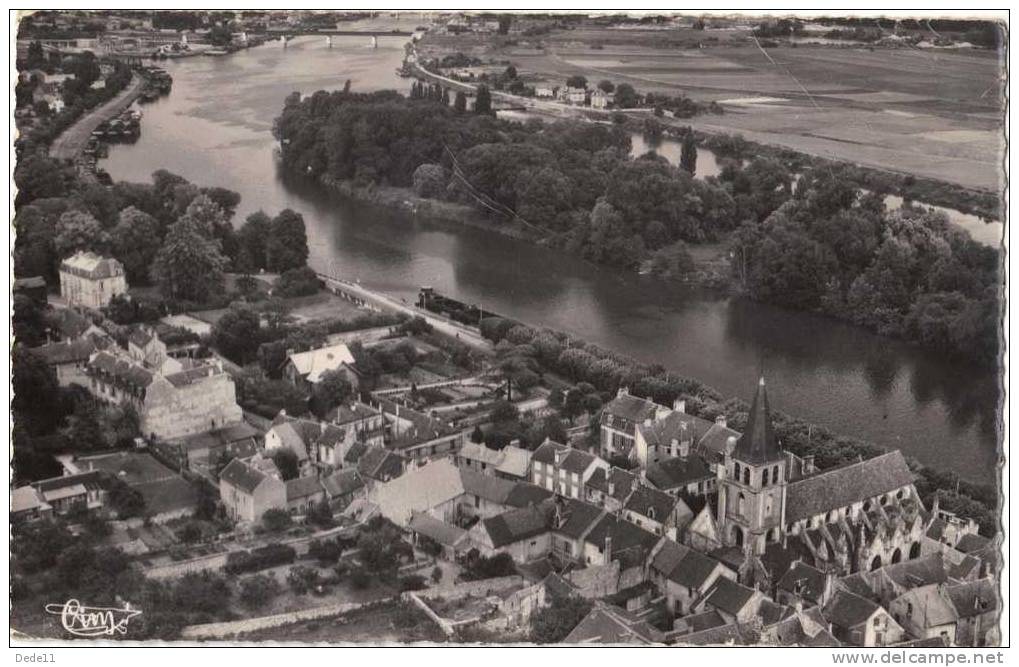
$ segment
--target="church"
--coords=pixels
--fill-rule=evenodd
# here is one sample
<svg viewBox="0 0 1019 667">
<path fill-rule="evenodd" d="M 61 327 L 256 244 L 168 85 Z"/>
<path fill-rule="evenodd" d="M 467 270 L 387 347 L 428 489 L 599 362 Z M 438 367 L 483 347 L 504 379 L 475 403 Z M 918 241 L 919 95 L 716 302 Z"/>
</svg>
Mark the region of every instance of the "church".
<svg viewBox="0 0 1019 667">
<path fill-rule="evenodd" d="M 793 562 L 800 561 L 839 576 L 870 570 L 920 556 L 922 539 L 934 516 L 923 507 L 914 485 L 914 476 L 899 450 L 827 470 L 814 470 L 813 462 L 783 450 L 775 435 L 764 377 L 760 378 L 749 413 L 746 428 L 716 470 L 718 494 L 716 513 L 717 537 L 722 546 L 716 552 L 739 572 L 741 582 L 770 591 Z"/>
</svg>

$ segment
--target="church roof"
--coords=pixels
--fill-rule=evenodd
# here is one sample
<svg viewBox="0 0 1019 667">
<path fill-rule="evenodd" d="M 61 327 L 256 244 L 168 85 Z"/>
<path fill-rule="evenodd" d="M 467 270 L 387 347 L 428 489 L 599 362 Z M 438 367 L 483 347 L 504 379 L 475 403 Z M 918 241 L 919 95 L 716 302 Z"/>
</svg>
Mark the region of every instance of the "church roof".
<svg viewBox="0 0 1019 667">
<path fill-rule="evenodd" d="M 913 483 L 914 477 L 900 451 L 895 450 L 876 457 L 837 468 L 829 469 L 790 483 L 787 490 L 786 511 L 786 522 L 792 522 L 818 515 L 896 490 Z"/>
<path fill-rule="evenodd" d="M 782 460 L 783 455 L 775 437 L 771 419 L 770 408 L 765 387 L 765 381 L 761 376 L 750 410 L 745 431 L 738 440 L 733 455 L 735 459 L 753 464 Z"/>
</svg>

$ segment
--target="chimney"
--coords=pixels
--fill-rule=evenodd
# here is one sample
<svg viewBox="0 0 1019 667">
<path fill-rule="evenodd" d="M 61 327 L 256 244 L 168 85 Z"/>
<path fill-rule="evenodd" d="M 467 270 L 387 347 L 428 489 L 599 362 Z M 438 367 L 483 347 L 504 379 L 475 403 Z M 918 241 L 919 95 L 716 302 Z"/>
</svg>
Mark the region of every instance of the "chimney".
<svg viewBox="0 0 1019 667">
<path fill-rule="evenodd" d="M 718 425 L 724 428 L 727 427 L 727 419 L 725 415 L 721 414 L 716 417 L 715 422 Z"/>
<path fill-rule="evenodd" d="M 670 456 L 679 456 L 680 443 L 678 439 L 672 438 L 670 445 Z"/>
<path fill-rule="evenodd" d="M 678 398 L 674 400 L 673 406 L 675 411 L 681 413 L 685 414 L 685 410 L 686 404 L 684 399 Z"/>
<path fill-rule="evenodd" d="M 609 564 L 611 562 L 612 552 L 612 539 L 610 535 L 606 535 L 604 545 L 604 556 L 605 564 Z"/>
<path fill-rule="evenodd" d="M 731 454 L 734 450 L 738 439 L 734 436 L 728 436 L 726 443 L 726 453 Z"/>
</svg>

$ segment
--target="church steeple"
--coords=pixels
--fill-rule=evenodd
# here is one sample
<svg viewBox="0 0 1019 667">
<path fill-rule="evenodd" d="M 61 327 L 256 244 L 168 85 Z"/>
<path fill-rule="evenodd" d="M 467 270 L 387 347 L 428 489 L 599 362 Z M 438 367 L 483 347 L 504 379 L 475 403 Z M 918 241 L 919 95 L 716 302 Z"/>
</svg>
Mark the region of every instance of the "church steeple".
<svg viewBox="0 0 1019 667">
<path fill-rule="evenodd" d="M 756 393 L 752 402 L 745 430 L 739 439 L 733 453 L 733 457 L 737 460 L 755 465 L 784 459 L 783 455 L 774 434 L 770 410 L 765 384 L 765 378 L 761 376 L 758 384 Z"/>
</svg>

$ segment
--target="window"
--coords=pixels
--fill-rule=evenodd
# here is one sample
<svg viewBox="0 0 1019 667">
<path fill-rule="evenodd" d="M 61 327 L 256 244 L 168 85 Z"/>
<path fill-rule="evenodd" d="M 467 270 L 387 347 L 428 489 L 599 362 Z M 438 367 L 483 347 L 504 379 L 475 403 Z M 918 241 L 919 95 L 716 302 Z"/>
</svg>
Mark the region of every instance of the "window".
<svg viewBox="0 0 1019 667">
<path fill-rule="evenodd" d="M 780 483 L 779 467 L 778 465 L 775 465 L 772 470 L 772 483 Z"/>
<path fill-rule="evenodd" d="M 767 486 L 769 482 L 769 471 L 770 470 L 766 469 L 763 471 L 762 480 L 762 486 Z"/>
<path fill-rule="evenodd" d="M 750 469 L 748 468 L 744 468 L 743 471 L 743 483 L 747 485 L 751 484 L 750 483 Z"/>
<path fill-rule="evenodd" d="M 739 480 L 741 476 L 741 467 L 739 463 L 735 463 L 734 466 L 734 479 Z"/>
<path fill-rule="evenodd" d="M 737 500 L 737 510 L 740 515 L 744 514 L 745 508 L 745 497 L 743 493 L 739 493 Z"/>
</svg>

